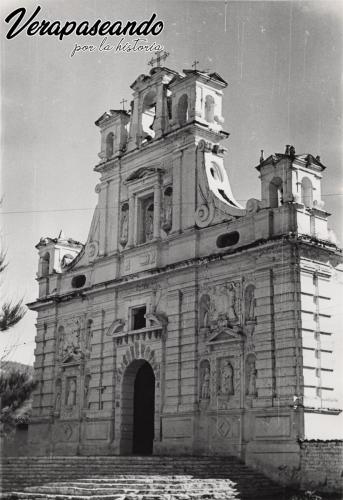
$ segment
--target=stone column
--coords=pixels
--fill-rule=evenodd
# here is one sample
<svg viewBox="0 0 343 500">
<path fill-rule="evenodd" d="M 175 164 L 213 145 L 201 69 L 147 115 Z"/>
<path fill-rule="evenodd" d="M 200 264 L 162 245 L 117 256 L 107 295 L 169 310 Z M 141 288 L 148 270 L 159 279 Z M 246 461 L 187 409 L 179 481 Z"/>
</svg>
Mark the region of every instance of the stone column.
<svg viewBox="0 0 343 500">
<path fill-rule="evenodd" d="M 153 238 L 156 239 L 160 237 L 160 230 L 161 208 L 161 189 L 159 179 L 158 182 L 154 187 L 154 223 L 153 234 Z"/>
<path fill-rule="evenodd" d="M 106 249 L 105 250 L 106 227 L 106 223 L 107 201 L 107 183 L 103 183 L 96 186 L 96 191 L 99 195 L 99 216 L 100 220 L 99 229 L 99 255 L 104 256 Z"/>
<path fill-rule="evenodd" d="M 182 152 L 179 151 L 173 155 L 173 190 L 172 199 L 173 207 L 172 228 L 172 232 L 180 232 L 181 228 L 181 210 L 182 178 L 181 166 L 182 158 Z"/>
<path fill-rule="evenodd" d="M 128 237 L 128 241 L 127 246 L 131 248 L 134 244 L 134 240 L 135 220 L 135 199 L 134 195 L 130 194 L 129 205 L 129 218 Z"/>
<path fill-rule="evenodd" d="M 161 83 L 157 86 L 156 105 L 156 114 L 154 123 L 155 139 L 161 137 L 164 131 L 164 122 L 164 115 L 163 117 L 164 109 L 164 87 L 162 83 Z"/>
<path fill-rule="evenodd" d="M 139 112 L 138 107 L 139 109 L 139 97 L 138 93 L 135 93 L 134 95 L 133 110 L 130 127 L 130 133 L 128 143 L 128 151 L 130 151 L 134 150 L 137 146 L 137 137 L 139 130 Z"/>
</svg>

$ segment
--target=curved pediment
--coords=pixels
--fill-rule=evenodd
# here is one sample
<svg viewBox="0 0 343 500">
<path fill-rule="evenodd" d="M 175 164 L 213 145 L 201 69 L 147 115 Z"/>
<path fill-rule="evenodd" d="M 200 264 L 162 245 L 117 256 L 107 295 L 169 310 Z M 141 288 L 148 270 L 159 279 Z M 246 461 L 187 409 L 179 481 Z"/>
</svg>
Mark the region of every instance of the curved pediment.
<svg viewBox="0 0 343 500">
<path fill-rule="evenodd" d="M 156 166 L 157 167 L 153 167 L 149 166 L 151 167 L 141 167 L 137 169 L 133 172 L 127 177 L 125 182 L 127 183 L 153 175 L 157 173 L 162 173 L 165 171 L 161 168 Z"/>
</svg>

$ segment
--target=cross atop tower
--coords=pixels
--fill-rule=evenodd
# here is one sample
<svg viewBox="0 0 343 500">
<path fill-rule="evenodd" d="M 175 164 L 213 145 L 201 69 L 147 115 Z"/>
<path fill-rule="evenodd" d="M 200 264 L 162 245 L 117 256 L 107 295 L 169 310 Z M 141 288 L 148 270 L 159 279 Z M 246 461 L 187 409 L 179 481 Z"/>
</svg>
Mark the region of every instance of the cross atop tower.
<svg viewBox="0 0 343 500">
<path fill-rule="evenodd" d="M 122 105 L 122 109 L 125 110 L 125 105 L 127 102 L 128 101 L 123 98 L 121 102 L 119 103 Z"/>
<path fill-rule="evenodd" d="M 199 61 L 198 60 L 194 60 L 192 66 L 192 68 L 193 66 L 195 71 L 197 68 L 197 64 L 199 64 Z"/>
<path fill-rule="evenodd" d="M 154 59 L 153 57 L 148 63 L 149 65 L 153 67 L 156 62 L 156 67 L 161 67 L 161 61 L 163 62 L 170 54 L 167 52 L 165 50 L 163 54 L 162 53 L 163 51 L 157 51 L 156 53 L 155 51 L 156 58 Z"/>
</svg>

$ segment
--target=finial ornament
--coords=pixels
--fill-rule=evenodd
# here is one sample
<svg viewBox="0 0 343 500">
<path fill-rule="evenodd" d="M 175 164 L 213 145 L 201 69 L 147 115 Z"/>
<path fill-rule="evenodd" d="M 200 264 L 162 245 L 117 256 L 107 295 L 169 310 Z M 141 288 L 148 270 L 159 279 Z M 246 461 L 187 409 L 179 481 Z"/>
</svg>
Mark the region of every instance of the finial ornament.
<svg viewBox="0 0 343 500">
<path fill-rule="evenodd" d="M 290 145 L 286 145 L 285 150 L 285 155 L 289 155 L 290 153 Z"/>
<path fill-rule="evenodd" d="M 260 164 L 262 164 L 264 160 L 264 151 L 262 148 L 260 158 Z"/>
<path fill-rule="evenodd" d="M 161 67 L 161 62 L 165 61 L 166 59 L 166 58 L 171 54 L 165 51 L 157 51 L 156 53 L 155 51 L 156 59 L 152 58 L 148 63 L 150 66 L 154 67 L 155 62 L 156 63 L 156 67 Z"/>
<path fill-rule="evenodd" d="M 125 111 L 125 105 L 127 102 L 128 101 L 123 98 L 121 102 L 120 103 L 122 106 L 122 110 Z"/>
</svg>

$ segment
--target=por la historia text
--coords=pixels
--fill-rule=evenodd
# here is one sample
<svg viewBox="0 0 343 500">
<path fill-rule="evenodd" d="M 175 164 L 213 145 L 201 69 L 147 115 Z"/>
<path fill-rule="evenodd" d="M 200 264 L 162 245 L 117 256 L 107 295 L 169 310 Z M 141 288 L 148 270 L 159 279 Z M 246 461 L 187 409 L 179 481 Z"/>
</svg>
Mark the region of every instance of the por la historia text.
<svg viewBox="0 0 343 500">
<path fill-rule="evenodd" d="M 93 45 L 82 45 L 76 44 L 70 54 L 71 59 L 75 54 L 77 54 L 97 51 L 101 52 L 105 51 L 126 52 L 126 53 L 133 52 L 157 52 L 162 51 L 164 47 L 154 42 L 152 44 L 146 43 L 149 40 L 142 38 L 138 38 L 133 40 L 128 43 L 124 37 L 119 41 L 117 45 L 110 45 L 107 41 L 107 37 L 104 37 L 99 46 Z"/>
<path fill-rule="evenodd" d="M 26 30 L 28 36 L 40 35 L 57 36 L 61 40 L 66 36 L 72 34 L 81 36 L 93 36 L 97 35 L 104 36 L 109 35 L 113 36 L 130 35 L 146 36 L 151 35 L 155 36 L 161 33 L 164 27 L 163 21 L 159 20 L 156 21 L 156 13 L 153 13 L 149 19 L 141 22 L 133 21 L 104 21 L 100 19 L 92 22 L 86 20 L 79 22 L 71 20 L 64 22 L 58 20 L 52 21 L 44 20 L 36 20 L 37 16 L 41 9 L 39 5 L 30 17 L 26 16 L 26 9 L 22 7 L 14 10 L 6 17 L 5 22 L 11 25 L 6 35 L 6 39 L 12 39 Z"/>
</svg>

